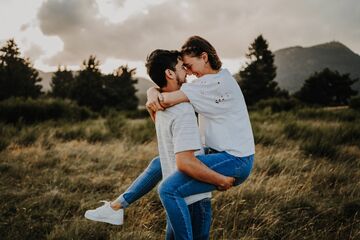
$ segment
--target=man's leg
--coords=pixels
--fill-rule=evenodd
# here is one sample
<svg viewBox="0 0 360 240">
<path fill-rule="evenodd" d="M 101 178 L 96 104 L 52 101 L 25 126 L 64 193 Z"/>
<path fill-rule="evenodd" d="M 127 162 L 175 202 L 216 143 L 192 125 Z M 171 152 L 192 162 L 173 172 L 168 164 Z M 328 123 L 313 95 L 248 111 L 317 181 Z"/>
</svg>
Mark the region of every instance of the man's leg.
<svg viewBox="0 0 360 240">
<path fill-rule="evenodd" d="M 174 235 L 173 229 L 171 225 L 170 221 L 168 217 L 166 217 L 166 234 L 165 239 L 168 240 L 175 240 Z"/>
<path fill-rule="evenodd" d="M 132 203 L 146 194 L 151 190 L 161 181 L 162 177 L 162 173 L 161 168 L 160 159 L 161 158 L 157 157 L 152 160 L 148 166 L 134 181 L 123 194 L 120 195 L 116 200 L 111 203 L 111 207 L 115 209 L 124 208 L 128 207 Z"/>
<path fill-rule="evenodd" d="M 208 240 L 209 238 L 211 225 L 212 215 L 211 204 L 211 200 L 210 198 L 206 198 L 192 204 L 188 206 L 191 218 L 193 237 L 194 240 Z"/>
<path fill-rule="evenodd" d="M 190 212 L 192 227 L 193 235 L 193 239 L 196 240 L 207 240 L 209 239 L 211 223 L 211 217 L 212 213 L 211 208 L 211 200 L 210 198 L 206 198 L 189 205 L 188 206 L 189 212 Z M 167 216 L 166 235 L 166 240 L 174 240 L 174 232 L 170 222 L 170 220 Z"/>
<path fill-rule="evenodd" d="M 192 239 L 191 219 L 190 214 L 184 199 L 186 197 L 192 195 L 216 190 L 216 186 L 203 182 L 198 181 L 178 171 L 177 171 L 161 183 L 158 189 L 160 198 L 169 218 L 174 231 L 175 237 L 177 239 Z M 236 178 L 236 184 L 238 185 L 244 181 L 249 175 L 252 169 L 254 156 L 253 155 L 246 157 L 238 157 L 230 155 L 225 152 L 214 154 L 197 156 L 197 158 L 210 168 L 215 171 L 224 175 L 234 177 Z"/>
</svg>

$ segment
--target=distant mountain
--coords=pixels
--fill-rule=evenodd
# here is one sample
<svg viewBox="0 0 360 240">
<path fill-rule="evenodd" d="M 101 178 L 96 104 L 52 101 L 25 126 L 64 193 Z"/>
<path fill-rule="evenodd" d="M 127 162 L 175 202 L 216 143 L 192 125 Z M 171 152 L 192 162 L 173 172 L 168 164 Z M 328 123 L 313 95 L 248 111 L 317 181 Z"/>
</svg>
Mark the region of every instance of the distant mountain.
<svg viewBox="0 0 360 240">
<path fill-rule="evenodd" d="M 304 48 L 299 46 L 281 49 L 274 52 L 275 58 L 275 64 L 277 67 L 277 75 L 275 79 L 279 84 L 280 87 L 285 89 L 292 93 L 300 89 L 307 78 L 316 71 L 320 71 L 326 68 L 337 71 L 343 74 L 348 72 L 352 78 L 360 78 L 360 56 L 341 43 L 339 42 L 331 42 L 327 43 Z M 359 81 L 353 85 L 354 89 L 360 92 L 360 83 Z"/>
<path fill-rule="evenodd" d="M 140 105 L 143 105 L 145 103 L 146 99 L 146 90 L 151 87 L 156 85 L 153 82 L 148 79 L 141 77 L 134 77 L 138 80 L 136 84 L 135 83 L 135 87 L 138 91 L 137 90 L 136 94 L 140 101 L 139 102 Z M 39 76 L 40 78 L 41 76 L 42 80 L 40 83 L 44 92 L 47 92 L 51 90 L 51 86 L 50 86 L 52 75 L 53 77 L 53 72 L 45 72 L 38 70 L 39 74 Z"/>
</svg>

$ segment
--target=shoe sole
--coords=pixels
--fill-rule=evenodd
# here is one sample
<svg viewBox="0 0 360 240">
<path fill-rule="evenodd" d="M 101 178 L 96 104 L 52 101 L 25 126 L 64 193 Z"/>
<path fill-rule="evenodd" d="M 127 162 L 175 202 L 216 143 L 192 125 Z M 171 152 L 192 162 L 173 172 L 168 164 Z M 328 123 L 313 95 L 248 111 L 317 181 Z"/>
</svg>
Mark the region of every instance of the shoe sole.
<svg viewBox="0 0 360 240">
<path fill-rule="evenodd" d="M 100 218 L 96 217 L 91 215 L 90 213 L 86 212 L 84 216 L 88 219 L 94 221 L 108 223 L 114 225 L 121 225 L 123 224 L 121 220 L 117 219 Z"/>
</svg>

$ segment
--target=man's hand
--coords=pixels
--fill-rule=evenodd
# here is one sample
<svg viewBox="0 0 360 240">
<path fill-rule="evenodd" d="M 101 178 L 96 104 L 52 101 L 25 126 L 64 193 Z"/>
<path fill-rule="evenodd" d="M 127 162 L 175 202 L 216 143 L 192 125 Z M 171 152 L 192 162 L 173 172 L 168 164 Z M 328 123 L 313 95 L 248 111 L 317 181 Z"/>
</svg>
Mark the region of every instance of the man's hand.
<svg viewBox="0 0 360 240">
<path fill-rule="evenodd" d="M 161 111 L 165 109 L 161 106 L 159 99 L 163 99 L 162 95 L 161 94 L 156 87 L 152 87 L 147 90 L 147 97 L 146 108 L 151 110 L 151 111 L 155 112 L 160 110 Z"/>
<path fill-rule="evenodd" d="M 218 186 L 217 187 L 218 190 L 221 191 L 225 191 L 232 187 L 235 181 L 235 178 L 231 177 L 225 177 L 223 183 Z"/>
<path fill-rule="evenodd" d="M 226 176 L 219 173 L 211 169 L 194 156 L 194 150 L 189 151 L 185 151 L 176 153 L 176 162 L 178 170 L 197 180 L 211 184 L 216 186 L 218 190 L 224 191 L 232 187 L 235 181 L 235 178 Z"/>
</svg>

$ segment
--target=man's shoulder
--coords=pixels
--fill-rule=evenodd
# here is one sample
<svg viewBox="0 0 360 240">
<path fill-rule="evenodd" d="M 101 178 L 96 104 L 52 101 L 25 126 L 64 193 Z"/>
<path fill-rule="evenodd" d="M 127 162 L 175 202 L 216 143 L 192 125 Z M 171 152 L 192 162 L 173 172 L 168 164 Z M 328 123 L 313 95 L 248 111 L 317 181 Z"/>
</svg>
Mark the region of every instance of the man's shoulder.
<svg viewBox="0 0 360 240">
<path fill-rule="evenodd" d="M 180 103 L 168 108 L 163 111 L 159 111 L 156 113 L 156 117 L 157 119 L 161 119 L 161 121 L 171 121 L 171 119 L 188 116 L 188 114 L 196 114 L 193 112 L 195 112 L 193 107 L 190 103 L 186 102 L 187 103 Z"/>
<path fill-rule="evenodd" d="M 182 103 L 180 103 L 166 109 L 164 112 L 167 112 L 174 115 L 182 115 L 186 113 L 189 113 L 194 112 L 194 108 L 193 107 L 190 103 L 186 102 Z"/>
</svg>

